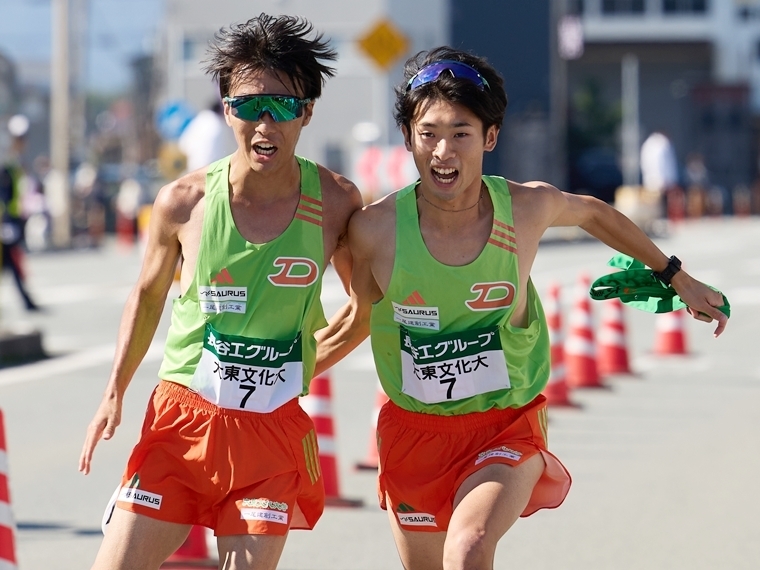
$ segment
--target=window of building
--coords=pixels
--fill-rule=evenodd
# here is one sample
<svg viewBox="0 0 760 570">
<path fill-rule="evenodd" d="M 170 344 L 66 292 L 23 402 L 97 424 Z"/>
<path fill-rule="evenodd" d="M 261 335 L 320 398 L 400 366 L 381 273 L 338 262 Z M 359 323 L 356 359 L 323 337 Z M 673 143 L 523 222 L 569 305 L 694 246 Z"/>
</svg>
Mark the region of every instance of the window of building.
<svg viewBox="0 0 760 570">
<path fill-rule="evenodd" d="M 663 10 L 665 14 L 703 13 L 707 12 L 707 0 L 663 0 Z"/>
<path fill-rule="evenodd" d="M 584 12 L 584 0 L 569 0 L 567 10 L 569 15 L 582 15 Z"/>
<path fill-rule="evenodd" d="M 643 14 L 645 10 L 645 0 L 602 0 L 602 14 Z"/>
</svg>

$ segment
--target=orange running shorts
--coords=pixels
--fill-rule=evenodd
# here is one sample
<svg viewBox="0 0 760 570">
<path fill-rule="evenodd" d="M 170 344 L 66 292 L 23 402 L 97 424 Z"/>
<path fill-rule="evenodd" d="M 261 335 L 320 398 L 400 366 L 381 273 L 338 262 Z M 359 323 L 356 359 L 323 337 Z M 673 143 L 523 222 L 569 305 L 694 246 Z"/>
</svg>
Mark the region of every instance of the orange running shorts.
<svg viewBox="0 0 760 570">
<path fill-rule="evenodd" d="M 290 529 L 312 529 L 322 514 L 324 503 L 324 488 L 319 466 L 317 442 L 313 423 L 295 399 L 267 414 L 219 408 L 183 386 L 167 381 L 160 381 L 149 403 L 140 439 L 130 457 L 124 474 L 117 504 L 120 508 L 167 522 L 205 526 L 214 529 L 216 535 L 255 534 L 284 535 Z"/>
<path fill-rule="evenodd" d="M 542 454 L 546 467 L 534 490 L 527 506 L 521 516 L 526 517 L 543 508 L 556 508 L 563 502 L 571 484 L 571 477 L 560 461 L 548 451 L 546 441 L 547 418 L 545 397 L 540 395 L 523 408 L 492 409 L 488 411 L 455 416 L 440 416 L 407 411 L 388 401 L 381 410 L 378 420 L 379 469 L 378 492 L 381 508 L 387 509 L 386 493 L 401 528 L 412 531 L 438 532 L 447 530 L 453 511 L 453 502 L 457 491 L 466 478 L 487 465 L 499 463 L 515 466 L 538 453 Z"/>
</svg>

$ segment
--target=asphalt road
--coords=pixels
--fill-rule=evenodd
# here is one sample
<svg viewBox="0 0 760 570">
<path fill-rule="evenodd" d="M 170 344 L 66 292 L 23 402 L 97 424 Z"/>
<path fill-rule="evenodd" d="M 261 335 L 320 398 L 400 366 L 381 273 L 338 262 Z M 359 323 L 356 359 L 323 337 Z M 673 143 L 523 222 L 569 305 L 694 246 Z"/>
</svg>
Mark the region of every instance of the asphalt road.
<svg viewBox="0 0 760 570">
<path fill-rule="evenodd" d="M 500 543 L 494 567 L 561 570 L 690 569 L 754 569 L 760 566 L 760 492 L 756 481 L 760 468 L 760 344 L 760 219 L 687 222 L 656 241 L 667 254 L 678 254 L 691 274 L 725 291 L 734 310 L 726 333 L 713 340 L 711 326 L 690 321 L 685 325 L 689 356 L 654 357 L 654 316 L 627 310 L 628 346 L 635 375 L 606 378 L 607 389 L 572 391 L 578 409 L 550 409 L 550 448 L 564 461 L 575 481 L 563 506 L 519 521 Z M 88 568 L 100 543 L 100 518 L 137 436 L 147 400 L 155 381 L 169 314 L 164 315 L 151 351 L 132 382 L 125 401 L 124 418 L 114 440 L 98 445 L 91 474 L 84 478 L 76 469 L 85 429 L 99 401 L 111 363 L 121 309 L 139 269 L 140 252 L 108 247 L 95 251 L 37 254 L 28 259 L 30 288 L 46 310 L 43 314 L 26 314 L 7 274 L 0 283 L 0 329 L 40 328 L 50 360 L 0 370 L 0 406 L 5 416 L 12 509 L 18 528 L 16 550 L 21 570 Z M 374 474 L 353 469 L 367 454 L 377 384 L 367 342 L 331 371 L 341 497 L 364 499 L 364 508 L 328 508 L 314 532 L 292 532 L 279 567 L 286 570 L 371 570 L 400 569 L 385 513 L 376 506 Z M 572 289 L 581 271 L 600 276 L 612 251 L 593 241 L 547 244 L 541 248 L 532 277 L 542 295 L 551 280 L 561 283 L 565 318 L 572 299 Z M 327 273 L 323 298 L 328 315 L 336 309 L 345 298 L 333 273 Z"/>
</svg>

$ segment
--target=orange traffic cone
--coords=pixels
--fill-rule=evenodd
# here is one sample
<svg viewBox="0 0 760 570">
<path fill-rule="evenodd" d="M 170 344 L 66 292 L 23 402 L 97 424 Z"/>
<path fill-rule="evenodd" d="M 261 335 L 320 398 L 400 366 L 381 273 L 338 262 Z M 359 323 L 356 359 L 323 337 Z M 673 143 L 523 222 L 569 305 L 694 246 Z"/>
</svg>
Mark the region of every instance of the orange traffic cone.
<svg viewBox="0 0 760 570">
<path fill-rule="evenodd" d="M 14 539 L 15 527 L 14 521 L 12 515 L 8 482 L 8 465 L 4 427 L 4 417 L 0 409 L 0 569 L 5 570 L 17 570 Z"/>
<path fill-rule="evenodd" d="M 626 332 L 623 314 L 623 304 L 617 297 L 603 302 L 602 310 L 601 328 L 598 339 L 598 357 L 597 362 L 599 373 L 603 375 L 616 374 L 631 374 L 626 343 Z"/>
<path fill-rule="evenodd" d="M 117 210 L 115 216 L 115 228 L 118 248 L 122 251 L 127 251 L 131 250 L 135 243 L 136 227 L 136 220 L 127 216 Z"/>
<path fill-rule="evenodd" d="M 338 473 L 332 414 L 330 381 L 328 374 L 324 373 L 312 379 L 308 395 L 301 398 L 301 406 L 314 422 L 319 452 L 319 459 L 325 490 L 326 499 L 324 503 L 328 506 L 355 507 L 362 506 L 363 501 L 359 499 L 347 499 L 339 496 Z"/>
<path fill-rule="evenodd" d="M 684 355 L 688 353 L 683 320 L 685 309 L 675 311 L 657 314 L 655 323 L 656 331 L 656 335 L 654 353 L 661 355 Z"/>
<path fill-rule="evenodd" d="M 210 558 L 207 540 L 207 535 L 210 531 L 204 527 L 200 526 L 193 526 L 186 540 L 160 567 L 162 569 L 189 570 L 195 568 L 218 568 L 219 561 L 214 559 Z"/>
<path fill-rule="evenodd" d="M 566 379 L 566 371 L 565 367 L 562 325 L 560 305 L 560 289 L 559 284 L 553 283 L 549 286 L 547 299 L 544 305 L 549 330 L 551 357 L 551 368 L 549 380 L 542 393 L 547 399 L 547 403 L 552 406 L 576 406 L 569 398 L 569 390 Z"/>
<path fill-rule="evenodd" d="M 600 380 L 596 359 L 596 354 L 590 304 L 588 293 L 590 286 L 590 279 L 588 275 L 581 274 L 576 288 L 574 306 L 571 312 L 569 321 L 569 334 L 565 344 L 565 350 L 567 377 L 567 383 L 572 387 L 585 388 L 604 387 Z"/>
<path fill-rule="evenodd" d="M 139 247 L 142 254 L 144 254 L 147 246 L 149 225 L 152 211 L 152 205 L 148 204 L 143 206 L 138 210 L 137 223 L 137 231 Z"/>
<path fill-rule="evenodd" d="M 389 399 L 385 393 L 379 381 L 378 380 L 374 408 L 372 414 L 372 420 L 367 455 L 364 460 L 355 464 L 355 468 L 361 470 L 377 470 L 379 462 L 377 443 L 377 424 L 380 411 L 383 406 Z"/>
</svg>

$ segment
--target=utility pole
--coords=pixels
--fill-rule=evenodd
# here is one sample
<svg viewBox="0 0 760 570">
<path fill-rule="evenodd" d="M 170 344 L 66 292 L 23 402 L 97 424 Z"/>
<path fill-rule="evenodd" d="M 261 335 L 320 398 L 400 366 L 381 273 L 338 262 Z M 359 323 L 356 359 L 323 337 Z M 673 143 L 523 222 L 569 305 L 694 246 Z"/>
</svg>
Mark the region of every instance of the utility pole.
<svg viewBox="0 0 760 570">
<path fill-rule="evenodd" d="M 628 54 L 623 57 L 621 65 L 622 89 L 622 156 L 623 184 L 631 186 L 639 185 L 640 158 L 639 105 L 639 61 L 636 55 Z"/>
<path fill-rule="evenodd" d="M 52 245 L 56 248 L 67 248 L 71 244 L 69 171 L 70 155 L 70 86 L 69 63 L 69 0 L 51 0 L 52 6 L 51 102 L 51 134 L 50 147 L 52 171 L 46 181 L 45 192 L 51 216 L 51 230 Z"/>
<path fill-rule="evenodd" d="M 70 0 L 71 4 L 70 34 L 71 40 L 69 45 L 71 50 L 70 57 L 71 66 L 70 73 L 72 87 L 71 112 L 71 151 L 76 163 L 86 160 L 87 156 L 86 139 L 86 87 L 88 52 L 89 4 L 91 0 Z"/>
</svg>

